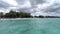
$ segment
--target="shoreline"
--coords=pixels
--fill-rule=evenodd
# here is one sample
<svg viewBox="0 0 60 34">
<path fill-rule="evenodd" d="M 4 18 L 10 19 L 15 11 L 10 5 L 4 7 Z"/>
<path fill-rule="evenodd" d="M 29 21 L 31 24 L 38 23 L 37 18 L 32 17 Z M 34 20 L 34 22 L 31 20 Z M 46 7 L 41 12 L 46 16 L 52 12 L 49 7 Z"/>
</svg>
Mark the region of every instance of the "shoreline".
<svg viewBox="0 0 60 34">
<path fill-rule="evenodd" d="M 22 20 L 33 19 L 52 19 L 50 18 L 0 18 L 0 20 Z M 54 19 L 56 18 L 51 18 Z"/>
<path fill-rule="evenodd" d="M 0 18 L 0 20 L 21 20 L 32 19 L 39 19 L 37 18 Z"/>
</svg>

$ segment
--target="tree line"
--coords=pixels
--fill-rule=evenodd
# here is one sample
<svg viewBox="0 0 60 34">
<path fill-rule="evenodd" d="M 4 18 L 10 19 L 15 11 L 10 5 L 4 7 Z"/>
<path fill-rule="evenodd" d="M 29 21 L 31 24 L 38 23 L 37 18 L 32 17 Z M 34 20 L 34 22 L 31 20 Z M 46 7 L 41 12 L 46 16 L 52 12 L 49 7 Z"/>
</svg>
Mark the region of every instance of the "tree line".
<svg viewBox="0 0 60 34">
<path fill-rule="evenodd" d="M 12 10 L 8 13 L 4 14 L 1 12 L 0 14 L 0 18 L 60 18 L 60 17 L 54 16 L 41 16 L 43 15 L 37 16 L 33 16 L 29 13 L 25 12 L 17 12 Z"/>
<path fill-rule="evenodd" d="M 12 10 L 8 13 L 4 14 L 1 12 L 0 14 L 0 18 L 30 18 L 33 17 L 29 14 L 31 13 L 21 12 L 17 12 Z"/>
</svg>

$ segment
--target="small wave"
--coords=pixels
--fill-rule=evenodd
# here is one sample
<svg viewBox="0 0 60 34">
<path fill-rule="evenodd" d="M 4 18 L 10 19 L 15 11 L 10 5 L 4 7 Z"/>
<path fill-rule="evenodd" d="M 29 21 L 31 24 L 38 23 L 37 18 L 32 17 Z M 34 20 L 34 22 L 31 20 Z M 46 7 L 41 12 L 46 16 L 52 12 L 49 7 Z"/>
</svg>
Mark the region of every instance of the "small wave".
<svg viewBox="0 0 60 34">
<path fill-rule="evenodd" d="M 1 18 L 0 20 L 21 20 L 32 19 L 37 19 L 35 18 Z"/>
</svg>

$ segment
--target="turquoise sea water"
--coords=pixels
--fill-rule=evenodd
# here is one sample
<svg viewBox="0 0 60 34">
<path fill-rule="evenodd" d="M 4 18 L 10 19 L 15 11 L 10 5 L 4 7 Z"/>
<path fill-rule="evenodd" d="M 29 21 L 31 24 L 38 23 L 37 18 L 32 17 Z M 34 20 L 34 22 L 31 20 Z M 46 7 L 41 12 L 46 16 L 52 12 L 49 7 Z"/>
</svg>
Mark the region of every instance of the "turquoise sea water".
<svg viewBox="0 0 60 34">
<path fill-rule="evenodd" d="M 19 19 L 15 20 L 0 20 L 0 34 L 60 34 L 60 18 L 47 18 L 49 19 L 45 18 L 38 18 L 34 19 L 23 19 L 17 20 Z"/>
</svg>

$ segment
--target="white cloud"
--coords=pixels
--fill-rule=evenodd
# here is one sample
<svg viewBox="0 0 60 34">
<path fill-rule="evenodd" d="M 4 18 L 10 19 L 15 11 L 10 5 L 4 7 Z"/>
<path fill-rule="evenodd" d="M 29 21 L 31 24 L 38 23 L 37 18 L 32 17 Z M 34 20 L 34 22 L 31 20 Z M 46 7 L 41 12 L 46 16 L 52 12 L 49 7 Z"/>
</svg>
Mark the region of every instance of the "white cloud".
<svg viewBox="0 0 60 34">
<path fill-rule="evenodd" d="M 19 4 L 14 0 L 1 0 L 11 5 L 16 6 Z"/>
<path fill-rule="evenodd" d="M 31 3 L 28 1 L 24 2 L 22 5 L 20 4 L 16 7 L 20 8 L 31 8 Z"/>
<path fill-rule="evenodd" d="M 9 10 L 7 9 L 1 8 L 0 11 L 1 12 L 5 13 L 4 14 L 9 12 Z"/>
<path fill-rule="evenodd" d="M 9 10 L 11 10 L 11 9 L 21 9 L 21 8 L 24 9 L 24 8 L 32 8 L 30 10 L 33 13 L 33 15 L 54 15 L 55 14 L 57 15 L 57 13 L 55 13 L 60 11 L 56 11 L 56 12 L 53 11 L 53 12 L 49 11 L 53 9 L 55 9 L 58 8 L 59 9 L 58 7 L 59 7 L 60 5 L 57 6 L 54 6 L 55 4 L 60 4 L 60 0 L 44 0 L 45 2 L 43 2 L 43 0 L 33 0 L 33 1 L 30 1 L 30 0 L 23 0 L 21 1 L 21 0 L 0 0 L 6 3 L 4 4 L 3 3 L 0 3 L 0 4 L 2 4 L 2 5 L 7 5 L 8 6 L 8 4 L 13 6 L 9 6 L 9 7 L 7 7 L 7 9 L 0 9 L 0 11 L 4 12 L 6 10 L 7 13 Z M 41 3 L 40 1 L 42 1 Z M 8 4 L 6 4 L 7 2 Z M 46 13 L 45 11 L 47 11 Z M 6 7 L 6 6 L 3 6 Z M 34 2 L 34 1 L 36 1 Z M 34 4 L 32 5 L 32 4 Z M 35 3 L 36 2 L 36 3 Z M 32 9 L 32 10 L 31 10 Z"/>
</svg>

